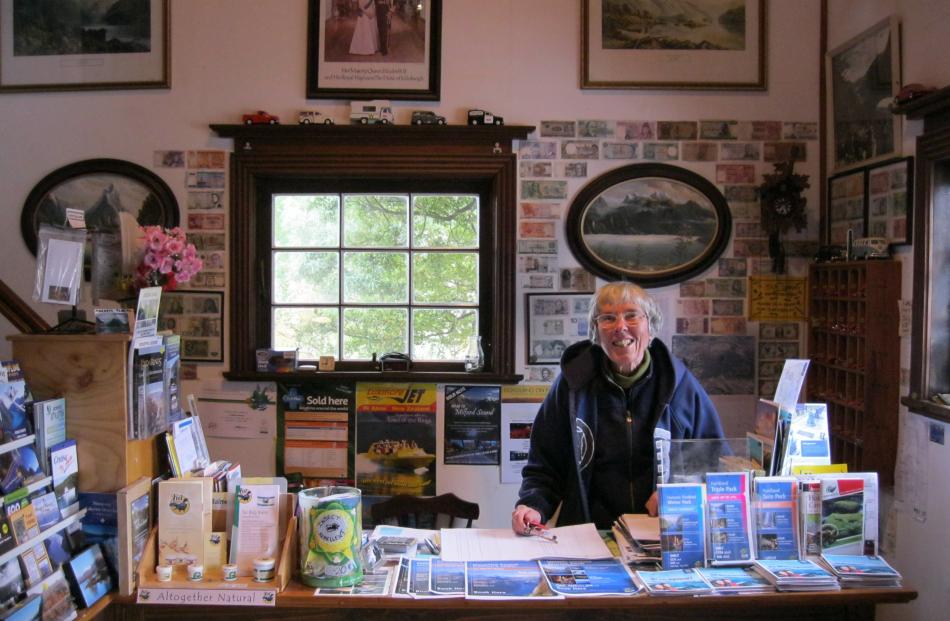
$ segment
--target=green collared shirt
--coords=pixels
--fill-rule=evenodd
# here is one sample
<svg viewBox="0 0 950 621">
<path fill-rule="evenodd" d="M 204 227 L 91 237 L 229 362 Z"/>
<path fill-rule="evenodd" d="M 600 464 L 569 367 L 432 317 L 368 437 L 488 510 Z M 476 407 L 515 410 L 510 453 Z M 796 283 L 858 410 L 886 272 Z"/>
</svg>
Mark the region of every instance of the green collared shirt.
<svg viewBox="0 0 950 621">
<path fill-rule="evenodd" d="M 651 358 L 649 349 L 645 349 L 643 359 L 640 364 L 631 375 L 624 375 L 615 370 L 612 366 L 609 366 L 612 380 L 626 391 L 645 375 L 649 368 L 651 363 Z"/>
</svg>

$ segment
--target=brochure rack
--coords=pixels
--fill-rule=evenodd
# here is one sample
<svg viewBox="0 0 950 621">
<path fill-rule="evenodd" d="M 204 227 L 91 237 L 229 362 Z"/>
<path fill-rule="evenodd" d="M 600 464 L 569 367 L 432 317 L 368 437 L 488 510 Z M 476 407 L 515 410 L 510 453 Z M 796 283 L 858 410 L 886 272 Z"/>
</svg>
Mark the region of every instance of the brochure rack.
<svg viewBox="0 0 950 621">
<path fill-rule="evenodd" d="M 63 396 L 67 399 L 67 437 L 77 439 L 79 465 L 79 488 L 85 492 L 114 492 L 143 476 L 154 477 L 157 461 L 157 444 L 150 439 L 127 440 L 128 347 L 130 335 L 45 335 L 19 334 L 6 337 L 11 341 L 13 357 L 18 360 L 36 399 L 40 400 Z"/>
<path fill-rule="evenodd" d="M 869 261 L 812 264 L 809 275 L 810 311 L 809 353 L 812 361 L 809 371 L 808 401 L 827 402 L 833 463 L 847 463 L 851 472 L 877 471 L 882 485 L 892 485 L 898 437 L 899 370 L 898 301 L 901 288 L 901 267 L 897 261 Z"/>
</svg>

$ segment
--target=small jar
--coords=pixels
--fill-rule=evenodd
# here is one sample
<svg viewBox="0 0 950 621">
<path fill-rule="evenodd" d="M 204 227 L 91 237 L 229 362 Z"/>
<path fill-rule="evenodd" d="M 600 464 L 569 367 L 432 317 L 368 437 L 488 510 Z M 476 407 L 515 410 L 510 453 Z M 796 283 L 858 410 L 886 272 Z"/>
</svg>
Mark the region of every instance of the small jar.
<svg viewBox="0 0 950 621">
<path fill-rule="evenodd" d="M 254 580 L 257 582 L 266 582 L 272 580 L 274 577 L 275 565 L 275 559 L 271 557 L 266 557 L 262 558 L 255 558 L 253 561 L 253 566 Z"/>
<path fill-rule="evenodd" d="M 197 563 L 193 563 L 188 566 L 188 580 L 195 582 L 199 582 L 203 580 L 203 565 Z"/>
<path fill-rule="evenodd" d="M 158 581 L 163 582 L 167 582 L 171 581 L 173 573 L 173 569 L 172 565 L 168 564 L 158 564 L 155 569 Z"/>
<path fill-rule="evenodd" d="M 221 566 L 222 575 L 223 581 L 236 581 L 238 577 L 238 568 L 236 564 L 229 563 Z"/>
</svg>

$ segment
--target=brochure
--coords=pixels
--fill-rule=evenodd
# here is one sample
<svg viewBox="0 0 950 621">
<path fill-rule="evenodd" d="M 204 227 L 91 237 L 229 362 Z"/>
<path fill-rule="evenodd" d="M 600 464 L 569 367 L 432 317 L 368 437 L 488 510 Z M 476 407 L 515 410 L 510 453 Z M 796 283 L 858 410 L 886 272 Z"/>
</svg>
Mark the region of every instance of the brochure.
<svg viewBox="0 0 950 621">
<path fill-rule="evenodd" d="M 465 596 L 465 563 L 445 561 L 433 557 L 430 562 L 430 570 L 428 591 L 434 594 L 444 596 Z"/>
<path fill-rule="evenodd" d="M 737 472 L 735 473 L 710 473 L 706 474 L 707 501 L 710 541 L 710 560 L 713 565 L 724 565 L 750 562 L 753 558 L 749 480 L 749 472 Z"/>
<path fill-rule="evenodd" d="M 821 528 L 822 524 L 821 503 L 821 485 L 819 481 L 800 481 L 800 514 L 802 529 L 802 554 L 814 556 L 821 554 Z"/>
<path fill-rule="evenodd" d="M 891 586 L 900 586 L 902 576 L 880 556 L 872 555 L 853 555 L 825 554 L 820 558 L 839 579 L 841 586 L 845 588 Z"/>
<path fill-rule="evenodd" d="M 696 569 L 710 584 L 715 593 L 726 594 L 773 591 L 774 587 L 768 580 L 750 567 L 711 567 Z"/>
<path fill-rule="evenodd" d="M 654 571 L 637 571 L 636 576 L 644 586 L 648 594 L 660 596 L 687 595 L 697 595 L 709 593 L 712 589 L 703 576 L 694 569 L 681 569 Z"/>
<path fill-rule="evenodd" d="M 79 296 L 79 288 L 81 280 L 84 248 L 84 241 L 76 241 L 51 237 L 46 248 L 45 261 L 40 290 L 40 301 L 50 303 L 68 305 L 77 305 Z"/>
<path fill-rule="evenodd" d="M 806 403 L 797 405 L 791 416 L 788 437 L 785 447 L 785 453 L 782 465 L 782 475 L 790 475 L 796 466 L 828 465 L 831 461 L 827 404 L 821 403 Z"/>
<path fill-rule="evenodd" d="M 588 596 L 629 595 L 636 594 L 640 589 L 625 566 L 617 559 L 607 559 L 584 561 L 575 561 L 546 559 L 538 562 L 550 589 L 555 593 L 566 596 Z"/>
<path fill-rule="evenodd" d="M 778 382 L 773 400 L 781 405 L 783 409 L 794 412 L 810 361 L 807 359 L 786 359 L 783 368 L 780 378 Z"/>
<path fill-rule="evenodd" d="M 76 439 L 70 439 L 50 447 L 50 456 L 53 488 L 58 502 L 60 511 L 63 517 L 70 516 L 79 509 L 78 494 L 78 457 Z"/>
<path fill-rule="evenodd" d="M 204 564 L 204 544 L 211 532 L 212 482 L 207 478 L 165 480 L 159 483 L 157 504 L 158 518 L 158 562 L 175 565 Z"/>
<path fill-rule="evenodd" d="M 860 555 L 865 553 L 864 518 L 864 480 L 860 478 L 841 478 L 825 479 L 821 486 L 821 548 L 824 553 Z"/>
<path fill-rule="evenodd" d="M 279 484 L 248 484 L 243 482 L 236 486 L 231 542 L 230 562 L 238 565 L 238 576 L 253 576 L 253 559 L 263 557 L 279 557 L 279 496 L 281 492 Z"/>
<path fill-rule="evenodd" d="M 66 402 L 64 397 L 35 402 L 33 407 L 37 454 L 45 473 L 50 474 L 49 455 L 49 448 L 66 440 Z"/>
<path fill-rule="evenodd" d="M 0 429 L 2 429 L 2 436 L 0 442 L 5 443 L 24 438 L 33 433 L 32 425 L 27 413 L 31 398 L 27 390 L 25 380 L 17 379 L 0 382 Z"/>
<path fill-rule="evenodd" d="M 466 563 L 466 597 L 474 599 L 531 599 L 541 597 L 559 597 L 548 589 L 537 561 L 474 561 Z"/>
<path fill-rule="evenodd" d="M 822 551 L 838 554 L 856 554 L 869 555 L 878 554 L 879 510 L 879 488 L 877 472 L 834 474 L 814 474 L 809 477 L 822 482 Z M 857 549 L 852 542 L 851 548 L 837 547 L 843 545 L 842 538 L 848 538 L 848 534 L 842 534 L 841 523 L 853 522 L 855 517 L 847 518 L 848 512 L 855 506 L 845 501 L 857 499 L 857 483 L 847 483 L 858 479 L 863 481 L 863 489 L 860 493 L 863 501 L 861 510 L 863 514 L 863 548 L 853 552 L 846 551 Z M 845 481 L 844 485 L 840 485 L 839 481 Z M 842 498 L 850 494 L 852 498 Z M 833 524 L 834 528 L 825 528 Z"/>
<path fill-rule="evenodd" d="M 810 560 L 760 560 L 756 561 L 754 566 L 770 583 L 774 584 L 779 591 L 799 591 L 836 590 L 841 589 L 834 575 Z"/>
<path fill-rule="evenodd" d="M 660 535 L 662 554 L 662 565 L 665 570 L 705 566 L 706 557 L 705 548 L 706 543 L 705 526 L 705 501 L 704 484 L 680 483 L 678 484 L 662 484 L 658 485 L 659 497 Z"/>
<path fill-rule="evenodd" d="M 793 477 L 758 477 L 754 480 L 756 528 L 756 559 L 787 560 L 799 558 L 798 503 L 797 493 L 798 481 Z"/>
</svg>

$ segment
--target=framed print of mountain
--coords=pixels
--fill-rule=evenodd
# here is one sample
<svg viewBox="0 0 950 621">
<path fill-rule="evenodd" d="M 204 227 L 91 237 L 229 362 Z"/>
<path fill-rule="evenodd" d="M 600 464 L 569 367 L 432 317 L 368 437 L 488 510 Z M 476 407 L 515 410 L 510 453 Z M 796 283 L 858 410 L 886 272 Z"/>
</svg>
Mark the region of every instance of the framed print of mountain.
<svg viewBox="0 0 950 621">
<path fill-rule="evenodd" d="M 170 0 L 143 0 L 132 2 L 121 0 L 61 0 L 55 3 L 12 0 L 0 0 L 0 92 L 143 89 L 148 88 L 170 88 Z"/>
<path fill-rule="evenodd" d="M 767 86 L 767 0 L 582 0 L 582 89 L 679 89 L 702 90 L 765 90 Z"/>
<path fill-rule="evenodd" d="M 893 16 L 882 21 L 827 53 L 826 58 L 826 91 L 828 122 L 828 141 L 833 170 L 840 171 L 895 157 L 900 152 L 901 116 L 892 114 L 889 106 L 900 87 L 900 27 L 898 19 Z"/>
</svg>

